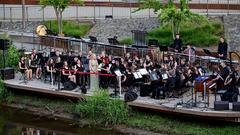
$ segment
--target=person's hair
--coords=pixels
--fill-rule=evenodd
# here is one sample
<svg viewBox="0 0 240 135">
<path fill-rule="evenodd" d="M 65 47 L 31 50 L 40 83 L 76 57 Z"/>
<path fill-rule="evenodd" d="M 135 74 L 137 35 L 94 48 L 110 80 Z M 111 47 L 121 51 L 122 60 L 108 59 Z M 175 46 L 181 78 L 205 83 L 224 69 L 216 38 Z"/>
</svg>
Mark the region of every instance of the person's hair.
<svg viewBox="0 0 240 135">
<path fill-rule="evenodd" d="M 54 63 L 54 60 L 51 58 L 47 61 L 47 65 L 48 65 L 52 64 L 50 63 L 52 59 L 53 63 Z"/>
</svg>

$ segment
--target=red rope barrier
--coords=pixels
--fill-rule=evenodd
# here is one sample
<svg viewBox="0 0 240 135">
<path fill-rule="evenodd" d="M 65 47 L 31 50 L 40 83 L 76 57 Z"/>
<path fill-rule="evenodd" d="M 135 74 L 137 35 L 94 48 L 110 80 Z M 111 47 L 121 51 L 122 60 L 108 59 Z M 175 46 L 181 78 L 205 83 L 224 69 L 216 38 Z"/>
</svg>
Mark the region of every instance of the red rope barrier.
<svg viewBox="0 0 240 135">
<path fill-rule="evenodd" d="M 102 76 L 106 76 L 111 77 L 115 76 L 115 74 L 106 74 L 95 72 L 84 72 L 73 70 L 67 70 L 61 69 L 63 70 L 59 70 L 61 71 L 74 73 L 85 74 L 94 74 Z"/>
</svg>

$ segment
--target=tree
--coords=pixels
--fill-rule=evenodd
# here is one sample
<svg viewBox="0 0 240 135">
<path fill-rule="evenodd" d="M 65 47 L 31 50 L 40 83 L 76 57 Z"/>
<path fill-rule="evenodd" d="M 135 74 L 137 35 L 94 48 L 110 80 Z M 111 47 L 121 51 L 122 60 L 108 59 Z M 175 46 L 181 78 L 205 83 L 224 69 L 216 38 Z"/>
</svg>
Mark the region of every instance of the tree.
<svg viewBox="0 0 240 135">
<path fill-rule="evenodd" d="M 180 0 L 180 3 L 179 8 L 176 6 L 174 4 L 172 0 L 169 0 L 167 5 L 161 10 L 161 14 L 159 15 L 160 19 L 163 24 L 170 24 L 171 26 L 173 39 L 175 38 L 175 34 L 180 33 L 180 27 L 183 22 L 188 21 L 196 23 L 196 24 L 204 20 L 205 20 L 204 17 L 198 14 L 191 12 L 188 6 L 187 0 Z"/>
<path fill-rule="evenodd" d="M 191 12 L 188 6 L 188 0 L 180 0 L 179 7 L 179 8 L 174 4 L 173 0 L 168 0 L 168 3 L 164 5 L 161 2 L 161 0 L 140 0 L 141 5 L 139 6 L 141 7 L 136 10 L 137 11 L 149 8 L 154 9 L 154 12 L 157 13 L 163 26 L 166 25 L 171 25 L 171 27 L 173 39 L 175 38 L 175 34 L 180 32 L 180 27 L 182 23 L 186 21 L 190 21 L 196 23 L 196 24 L 204 20 L 205 20 L 204 17 L 198 14 Z"/>
<path fill-rule="evenodd" d="M 72 3 L 74 2 L 78 4 L 82 4 L 84 2 L 81 0 L 40 0 L 40 3 L 43 7 L 44 8 L 47 6 L 53 6 L 56 16 L 58 25 L 58 31 L 59 35 L 63 35 L 62 30 L 63 25 L 62 20 L 63 19 L 62 16 L 63 11 Z"/>
<path fill-rule="evenodd" d="M 156 14 L 161 8 L 162 10 L 163 6 L 161 2 L 161 0 L 139 0 L 140 6 L 139 8 L 132 12 L 135 12 L 146 9 L 153 9 Z"/>
</svg>

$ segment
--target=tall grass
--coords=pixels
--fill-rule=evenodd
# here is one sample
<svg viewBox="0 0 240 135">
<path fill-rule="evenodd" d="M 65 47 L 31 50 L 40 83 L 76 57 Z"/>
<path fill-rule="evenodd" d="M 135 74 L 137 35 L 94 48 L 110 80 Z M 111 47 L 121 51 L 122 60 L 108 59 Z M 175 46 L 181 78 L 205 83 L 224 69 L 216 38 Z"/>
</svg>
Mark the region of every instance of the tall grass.
<svg viewBox="0 0 240 135">
<path fill-rule="evenodd" d="M 111 99 L 105 90 L 97 90 L 99 91 L 94 91 L 94 95 L 93 96 L 86 99 L 86 102 L 79 102 L 76 106 L 76 111 L 84 115 L 88 118 L 92 119 L 95 123 L 104 123 L 105 125 L 109 124 L 113 124 L 113 125 L 122 123 L 123 122 L 128 118 L 129 111 L 127 105 L 122 101 L 118 99 Z"/>
<path fill-rule="evenodd" d="M 73 21 L 65 21 L 64 19 L 63 24 L 63 32 L 66 36 L 77 37 L 83 37 L 91 28 L 92 27 L 91 24 L 87 23 L 80 23 Z M 47 21 L 43 24 L 47 26 L 47 28 L 56 33 L 58 33 L 58 28 L 57 21 Z"/>
<path fill-rule="evenodd" d="M 181 24 L 181 29 L 180 34 L 183 41 L 183 44 L 190 44 L 196 46 L 206 46 L 217 45 L 218 43 L 219 37 L 223 35 L 224 31 L 223 26 L 220 22 L 214 21 L 208 21 L 210 22 L 205 22 L 199 23 L 199 25 L 194 24 L 190 22 L 185 22 L 182 26 Z M 148 37 L 150 39 L 156 39 L 159 41 L 160 45 L 169 45 L 173 43 L 172 35 L 170 26 L 168 25 L 164 26 L 162 26 L 159 28 L 154 29 L 149 32 Z"/>
</svg>

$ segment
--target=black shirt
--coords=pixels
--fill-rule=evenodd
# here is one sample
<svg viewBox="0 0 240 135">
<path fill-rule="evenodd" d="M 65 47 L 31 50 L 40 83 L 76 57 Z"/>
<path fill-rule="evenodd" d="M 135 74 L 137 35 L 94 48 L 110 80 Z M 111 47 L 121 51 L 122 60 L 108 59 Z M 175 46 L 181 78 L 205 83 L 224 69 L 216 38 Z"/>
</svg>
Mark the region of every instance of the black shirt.
<svg viewBox="0 0 240 135">
<path fill-rule="evenodd" d="M 177 50 L 179 51 L 177 52 L 181 52 L 182 42 L 182 40 L 181 39 L 177 39 L 177 37 L 174 41 L 173 46 L 172 47 Z"/>
<path fill-rule="evenodd" d="M 228 44 L 225 42 L 222 43 L 221 41 L 218 46 L 218 54 L 223 54 L 223 57 L 221 58 L 226 59 L 227 58 Z"/>
</svg>

